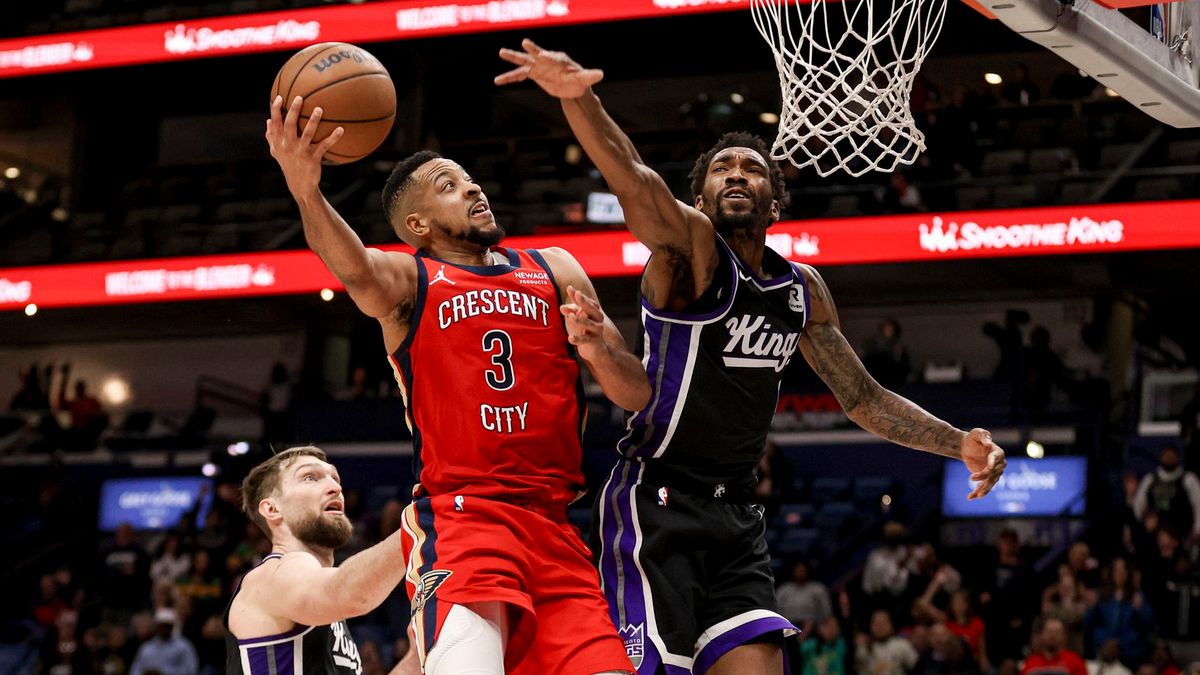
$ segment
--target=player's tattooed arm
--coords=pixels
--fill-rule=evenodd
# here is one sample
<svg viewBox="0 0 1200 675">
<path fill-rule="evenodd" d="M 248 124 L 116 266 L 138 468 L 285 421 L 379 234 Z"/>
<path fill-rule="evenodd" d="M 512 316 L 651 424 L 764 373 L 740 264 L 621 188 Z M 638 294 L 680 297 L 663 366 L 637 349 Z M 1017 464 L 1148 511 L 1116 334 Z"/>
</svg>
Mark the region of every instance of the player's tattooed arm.
<svg viewBox="0 0 1200 675">
<path fill-rule="evenodd" d="M 913 402 L 882 387 L 868 372 L 841 332 L 836 310 L 828 289 L 820 275 L 812 267 L 800 266 L 808 281 L 811 299 L 810 318 L 800 342 L 801 350 L 807 361 L 835 395 L 847 416 L 862 428 L 899 445 L 964 461 L 979 484 L 969 497 L 973 499 L 985 495 L 1002 475 L 1005 463 L 1003 451 L 991 442 L 990 434 L 981 428 L 965 432 L 931 414 Z"/>
</svg>

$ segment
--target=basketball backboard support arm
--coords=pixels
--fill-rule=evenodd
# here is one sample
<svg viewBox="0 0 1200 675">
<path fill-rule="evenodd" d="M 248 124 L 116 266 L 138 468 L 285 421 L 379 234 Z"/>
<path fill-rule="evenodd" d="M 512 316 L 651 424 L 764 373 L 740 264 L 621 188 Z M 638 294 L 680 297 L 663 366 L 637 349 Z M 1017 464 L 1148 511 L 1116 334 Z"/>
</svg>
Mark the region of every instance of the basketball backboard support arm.
<svg viewBox="0 0 1200 675">
<path fill-rule="evenodd" d="M 1069 4 L 1055 0 L 985 0 L 980 4 L 1014 31 L 1054 52 L 1156 119 L 1179 128 L 1200 127 L 1200 58 L 1196 58 L 1200 39 L 1200 2 L 1180 2 L 1173 5 L 1185 13 L 1183 31 L 1190 31 L 1190 41 L 1180 49 L 1159 42 L 1145 29 L 1119 12 L 1105 7 L 1092 0 L 1076 0 Z"/>
</svg>

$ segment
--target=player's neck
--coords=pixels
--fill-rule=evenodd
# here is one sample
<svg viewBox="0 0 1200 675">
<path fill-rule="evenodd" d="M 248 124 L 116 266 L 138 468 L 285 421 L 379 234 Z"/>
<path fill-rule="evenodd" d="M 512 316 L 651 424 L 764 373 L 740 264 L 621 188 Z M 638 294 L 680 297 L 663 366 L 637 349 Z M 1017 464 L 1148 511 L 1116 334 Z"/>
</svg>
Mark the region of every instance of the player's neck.
<svg viewBox="0 0 1200 675">
<path fill-rule="evenodd" d="M 313 556 L 325 567 L 332 567 L 334 564 L 334 559 L 333 550 L 325 548 L 307 545 L 297 539 L 293 536 L 287 536 L 281 538 L 272 545 L 272 553 L 277 553 L 285 555 L 292 552 L 306 552 Z"/>
<path fill-rule="evenodd" d="M 473 246 L 463 246 L 443 245 L 435 248 L 431 246 L 427 251 L 430 255 L 441 260 L 458 265 L 467 266 L 488 266 L 495 264 L 490 249 Z"/>
<path fill-rule="evenodd" d="M 721 234 L 725 241 L 742 262 L 760 277 L 764 276 L 762 266 L 765 248 L 765 229 L 755 228 L 737 228 Z"/>
</svg>

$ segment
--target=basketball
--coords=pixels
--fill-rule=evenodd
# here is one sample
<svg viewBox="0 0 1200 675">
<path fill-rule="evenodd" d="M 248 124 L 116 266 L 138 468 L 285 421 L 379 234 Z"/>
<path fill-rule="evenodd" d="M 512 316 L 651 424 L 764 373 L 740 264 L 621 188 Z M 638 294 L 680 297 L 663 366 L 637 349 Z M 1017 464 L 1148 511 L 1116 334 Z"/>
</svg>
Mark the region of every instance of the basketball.
<svg viewBox="0 0 1200 675">
<path fill-rule="evenodd" d="M 272 87 L 271 100 L 282 95 L 284 112 L 297 95 L 304 99 L 298 126 L 301 131 L 315 108 L 320 107 L 323 113 L 313 141 L 318 142 L 342 125 L 345 134 L 324 157 L 325 164 L 344 164 L 361 159 L 379 147 L 390 133 L 396 113 L 396 96 L 393 82 L 381 62 L 365 50 L 347 43 L 327 42 L 309 46 L 292 56 L 279 71 Z"/>
</svg>

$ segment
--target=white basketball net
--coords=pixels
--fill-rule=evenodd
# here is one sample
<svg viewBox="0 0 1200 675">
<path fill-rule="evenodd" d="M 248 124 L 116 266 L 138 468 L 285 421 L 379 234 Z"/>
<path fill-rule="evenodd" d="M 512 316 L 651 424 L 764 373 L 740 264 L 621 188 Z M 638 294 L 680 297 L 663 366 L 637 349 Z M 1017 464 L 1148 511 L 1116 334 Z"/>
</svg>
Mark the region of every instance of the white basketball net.
<svg viewBox="0 0 1200 675">
<path fill-rule="evenodd" d="M 823 177 L 841 170 L 856 177 L 872 170 L 891 172 L 900 164 L 912 164 L 925 148 L 924 134 L 916 127 L 910 106 L 910 97 L 917 72 L 940 32 L 946 9 L 946 0 L 812 0 L 810 4 L 793 0 L 750 0 L 755 24 L 773 51 L 780 78 L 782 109 L 771 157 L 789 160 L 798 167 L 812 166 Z"/>
</svg>

